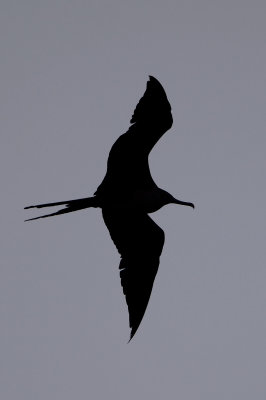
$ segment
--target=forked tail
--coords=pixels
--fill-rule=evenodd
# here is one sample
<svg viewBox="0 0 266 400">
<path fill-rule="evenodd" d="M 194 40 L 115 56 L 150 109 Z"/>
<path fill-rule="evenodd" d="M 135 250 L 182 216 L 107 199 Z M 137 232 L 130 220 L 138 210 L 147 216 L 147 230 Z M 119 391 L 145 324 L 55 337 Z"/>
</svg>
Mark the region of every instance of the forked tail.
<svg viewBox="0 0 266 400">
<path fill-rule="evenodd" d="M 78 199 L 65 201 L 50 203 L 41 204 L 29 206 L 28 206 L 23 209 L 37 208 L 50 207 L 62 205 L 65 205 L 66 207 L 56 212 L 50 214 L 44 215 L 38 217 L 32 218 L 26 220 L 24 221 L 29 221 L 52 216 L 68 213 L 87 208 L 94 207 L 99 207 L 98 202 L 96 197 L 86 197 L 88 198 L 84 198 Z"/>
</svg>

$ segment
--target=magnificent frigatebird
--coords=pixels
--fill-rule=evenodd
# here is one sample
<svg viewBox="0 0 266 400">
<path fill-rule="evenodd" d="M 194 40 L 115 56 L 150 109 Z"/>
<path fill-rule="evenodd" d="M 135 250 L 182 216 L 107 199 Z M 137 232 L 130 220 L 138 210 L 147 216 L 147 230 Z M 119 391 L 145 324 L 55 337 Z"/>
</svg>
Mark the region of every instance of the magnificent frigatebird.
<svg viewBox="0 0 266 400">
<path fill-rule="evenodd" d="M 120 266 L 119 264 L 121 283 L 128 307 L 131 332 L 130 339 L 134 336 L 141 322 L 148 304 L 154 281 L 157 272 L 164 243 L 164 231 L 152 220 L 148 214 L 156 211 L 168 204 L 172 203 L 194 207 L 193 203 L 178 200 L 164 190 L 158 187 L 152 178 L 149 167 L 148 159 L 150 151 L 165 132 L 171 128 L 173 122 L 170 105 L 165 92 L 158 80 L 153 77 L 149 76 L 145 93 L 135 108 L 128 131 L 120 136 L 113 145 L 109 154 L 106 174 L 102 182 L 92 197 L 29 206 L 24 208 L 38 208 L 65 205 L 66 207 L 56 212 L 26 220 L 28 221 L 67 213 L 91 207 L 101 208 L 104 221 L 109 231 L 111 237 L 121 256 Z"/>
</svg>

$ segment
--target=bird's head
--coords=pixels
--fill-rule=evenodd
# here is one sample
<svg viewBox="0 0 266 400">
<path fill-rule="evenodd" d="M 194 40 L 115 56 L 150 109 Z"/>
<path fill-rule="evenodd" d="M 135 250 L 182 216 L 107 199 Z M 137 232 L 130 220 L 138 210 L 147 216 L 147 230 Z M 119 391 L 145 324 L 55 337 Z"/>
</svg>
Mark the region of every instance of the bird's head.
<svg viewBox="0 0 266 400">
<path fill-rule="evenodd" d="M 164 190 L 161 190 L 161 194 L 162 200 L 166 206 L 166 204 L 176 204 L 188 206 L 194 208 L 195 208 L 194 204 L 190 202 L 187 202 L 181 201 L 175 198 L 169 193 Z"/>
</svg>

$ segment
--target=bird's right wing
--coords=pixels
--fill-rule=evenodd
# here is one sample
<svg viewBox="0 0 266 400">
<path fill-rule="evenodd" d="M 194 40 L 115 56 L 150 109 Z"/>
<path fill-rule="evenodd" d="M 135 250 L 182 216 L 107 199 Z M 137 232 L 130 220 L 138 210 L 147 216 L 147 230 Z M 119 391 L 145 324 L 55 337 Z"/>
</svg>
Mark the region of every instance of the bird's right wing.
<svg viewBox="0 0 266 400">
<path fill-rule="evenodd" d="M 101 184 L 95 193 L 97 195 L 106 194 L 112 191 L 124 191 L 131 190 L 132 186 L 141 189 L 147 189 L 156 186 L 151 176 L 148 161 L 148 157 L 151 150 L 164 133 L 171 128 L 173 122 L 170 105 L 165 92 L 158 80 L 150 76 L 145 93 L 135 108 L 131 121 L 131 125 L 127 132 L 119 137 L 112 147 L 108 159 L 106 176 Z"/>
<path fill-rule="evenodd" d="M 134 336 L 141 322 L 148 304 L 156 274 L 159 266 L 160 258 L 164 243 L 164 232 L 147 214 L 134 212 L 130 214 L 119 210 L 103 209 L 103 218 L 111 237 L 121 256 L 120 266 L 119 264 L 121 283 L 128 307 L 129 315 L 129 323 L 131 330 L 130 340 Z"/>
</svg>

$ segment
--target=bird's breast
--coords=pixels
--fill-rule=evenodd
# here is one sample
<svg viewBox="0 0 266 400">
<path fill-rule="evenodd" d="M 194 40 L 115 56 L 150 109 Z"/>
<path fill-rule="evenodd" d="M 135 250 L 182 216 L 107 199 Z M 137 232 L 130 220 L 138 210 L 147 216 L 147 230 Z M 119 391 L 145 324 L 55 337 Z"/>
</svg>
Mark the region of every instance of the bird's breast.
<svg viewBox="0 0 266 400">
<path fill-rule="evenodd" d="M 164 204 L 158 191 L 156 190 L 136 190 L 129 193 L 128 191 L 127 193 L 111 194 L 107 196 L 103 199 L 103 207 L 118 209 L 138 210 L 147 213 L 152 213 L 160 209 Z"/>
</svg>

